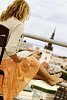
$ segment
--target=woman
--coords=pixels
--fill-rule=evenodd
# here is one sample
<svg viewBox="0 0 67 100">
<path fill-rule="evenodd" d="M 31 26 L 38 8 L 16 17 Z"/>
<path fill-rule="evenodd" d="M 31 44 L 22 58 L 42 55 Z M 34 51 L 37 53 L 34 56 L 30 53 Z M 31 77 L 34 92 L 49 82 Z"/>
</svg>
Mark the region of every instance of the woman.
<svg viewBox="0 0 67 100">
<path fill-rule="evenodd" d="M 2 69 L 5 73 L 5 74 L 2 86 L 1 92 L 2 92 L 4 96 L 4 100 L 12 100 L 12 98 L 17 96 L 17 95 L 28 83 L 33 77 L 34 79 L 34 77 L 39 79 L 40 78 L 47 81 L 50 85 L 53 85 L 57 83 L 62 81 L 62 80 L 58 75 L 52 76 L 48 73 L 45 69 L 38 61 L 34 56 L 30 56 L 26 58 L 21 58 L 18 56 L 17 55 L 20 36 L 23 34 L 23 27 L 24 21 L 28 18 L 29 14 L 29 7 L 26 1 L 24 0 L 15 0 L 12 4 L 8 6 L 6 10 L 3 12 L 2 13 L 0 17 L 0 24 L 3 25 L 9 29 L 10 29 L 9 33 L 8 42 L 5 49 L 5 52 L 2 63 L 2 67 L 0 69 Z"/>
</svg>

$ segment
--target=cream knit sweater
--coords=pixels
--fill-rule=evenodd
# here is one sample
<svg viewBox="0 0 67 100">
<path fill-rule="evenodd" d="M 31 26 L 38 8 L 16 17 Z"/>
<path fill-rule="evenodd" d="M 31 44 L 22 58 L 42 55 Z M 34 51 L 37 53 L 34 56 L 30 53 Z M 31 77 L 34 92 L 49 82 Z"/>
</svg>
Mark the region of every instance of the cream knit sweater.
<svg viewBox="0 0 67 100">
<path fill-rule="evenodd" d="M 24 27 L 23 23 L 14 17 L 12 17 L 10 18 L 5 21 L 0 21 L 0 25 L 1 24 L 5 26 L 10 30 L 9 33 L 8 42 L 5 48 L 5 52 L 3 58 L 6 58 L 14 54 L 18 51 L 17 49 L 19 42 L 20 37 L 23 33 L 23 25 Z"/>
</svg>

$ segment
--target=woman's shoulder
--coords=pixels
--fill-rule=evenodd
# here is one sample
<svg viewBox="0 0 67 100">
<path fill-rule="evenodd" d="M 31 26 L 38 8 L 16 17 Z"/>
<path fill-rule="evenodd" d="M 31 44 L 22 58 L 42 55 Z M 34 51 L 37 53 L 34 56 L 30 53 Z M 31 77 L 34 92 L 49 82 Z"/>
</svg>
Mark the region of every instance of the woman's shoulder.
<svg viewBox="0 0 67 100">
<path fill-rule="evenodd" d="M 17 27 L 18 25 L 21 29 L 22 26 L 24 29 L 24 23 L 16 18 L 14 17 L 13 17 L 9 20 L 11 20 L 13 29 Z"/>
<path fill-rule="evenodd" d="M 23 23 L 16 18 L 14 17 L 10 17 L 9 19 L 2 21 L 0 21 L 0 25 L 1 24 L 5 26 L 10 29 L 15 27 L 19 25 L 23 25 Z"/>
<path fill-rule="evenodd" d="M 22 24 L 22 22 L 16 18 L 12 16 L 12 17 L 7 20 L 12 22 L 12 24 Z"/>
</svg>

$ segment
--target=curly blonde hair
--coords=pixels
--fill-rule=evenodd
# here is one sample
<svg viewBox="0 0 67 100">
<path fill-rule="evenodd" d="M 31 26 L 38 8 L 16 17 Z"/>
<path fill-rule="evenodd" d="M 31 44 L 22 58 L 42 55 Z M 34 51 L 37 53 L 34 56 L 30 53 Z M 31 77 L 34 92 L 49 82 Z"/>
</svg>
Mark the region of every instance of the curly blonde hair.
<svg viewBox="0 0 67 100">
<path fill-rule="evenodd" d="M 26 1 L 24 0 L 15 0 L 12 4 L 8 6 L 6 10 L 2 12 L 0 19 L 1 21 L 6 20 L 11 17 L 13 16 L 14 17 L 18 19 L 19 20 L 23 20 L 27 19 L 27 18 L 29 14 L 29 10 L 30 12 L 29 7 Z"/>
</svg>

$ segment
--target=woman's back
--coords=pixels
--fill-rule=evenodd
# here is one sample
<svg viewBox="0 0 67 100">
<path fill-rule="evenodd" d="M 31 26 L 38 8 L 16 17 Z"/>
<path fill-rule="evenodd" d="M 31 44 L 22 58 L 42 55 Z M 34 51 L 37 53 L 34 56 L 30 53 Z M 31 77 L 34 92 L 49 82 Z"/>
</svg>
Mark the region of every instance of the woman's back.
<svg viewBox="0 0 67 100">
<path fill-rule="evenodd" d="M 22 30 L 23 33 L 23 23 L 24 22 L 19 21 L 17 18 L 13 17 L 12 17 L 8 19 L 3 21 L 0 21 L 0 24 L 3 25 L 9 29 L 9 32 L 8 41 L 9 39 L 12 35 L 12 41 L 15 41 L 15 35 L 11 33 L 15 33 L 13 32 L 16 31 L 16 34 L 18 38 L 20 33 L 21 35 L 23 34 L 19 31 Z M 3 58 L 9 57 L 8 56 L 7 54 L 5 50 L 4 54 Z M 22 28 L 22 29 L 16 27 L 18 27 L 21 26 Z M 19 45 L 19 40 L 18 42 L 17 40 L 18 44 L 16 45 Z M 14 44 L 9 43 L 12 45 Z"/>
</svg>

